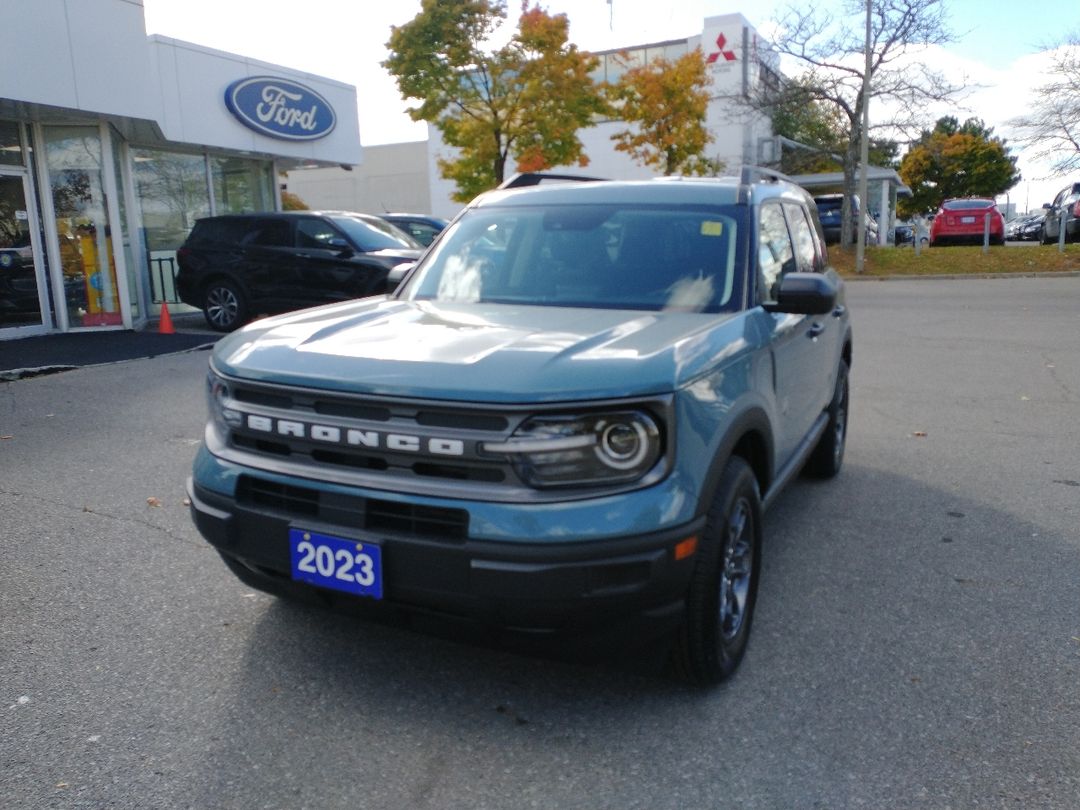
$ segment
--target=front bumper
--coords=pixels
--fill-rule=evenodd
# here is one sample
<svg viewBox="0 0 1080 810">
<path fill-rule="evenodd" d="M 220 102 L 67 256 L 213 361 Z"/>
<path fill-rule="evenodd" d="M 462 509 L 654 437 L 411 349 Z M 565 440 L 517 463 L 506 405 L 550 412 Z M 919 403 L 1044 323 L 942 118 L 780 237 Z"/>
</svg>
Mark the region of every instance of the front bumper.
<svg viewBox="0 0 1080 810">
<path fill-rule="evenodd" d="M 200 532 L 222 555 L 235 573 L 250 586 L 282 595 L 314 596 L 332 606 L 351 606 L 374 615 L 410 611 L 538 635 L 568 634 L 624 636 L 651 638 L 674 629 L 681 619 L 695 556 L 676 560 L 675 545 L 703 531 L 704 518 L 674 529 L 585 542 L 502 542 L 469 538 L 447 539 L 424 537 L 398 529 L 373 532 L 356 527 L 345 509 L 331 522 L 319 515 L 299 515 L 283 510 L 250 505 L 202 487 L 189 478 L 187 486 L 193 519 Z M 382 546 L 384 599 L 376 601 L 292 581 L 288 535 L 291 525 L 378 543 Z"/>
</svg>

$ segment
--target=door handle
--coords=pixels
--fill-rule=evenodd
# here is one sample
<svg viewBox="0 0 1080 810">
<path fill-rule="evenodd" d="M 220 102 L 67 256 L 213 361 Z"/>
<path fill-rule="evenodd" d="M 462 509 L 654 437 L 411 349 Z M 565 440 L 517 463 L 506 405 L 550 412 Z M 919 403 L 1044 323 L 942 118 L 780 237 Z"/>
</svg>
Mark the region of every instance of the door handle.
<svg viewBox="0 0 1080 810">
<path fill-rule="evenodd" d="M 820 323 L 815 322 L 810 328 L 807 333 L 808 338 L 815 339 L 824 333 L 825 327 Z"/>
<path fill-rule="evenodd" d="M 843 305 L 837 305 L 832 312 L 833 317 L 839 318 L 843 316 L 846 312 L 846 307 Z"/>
</svg>

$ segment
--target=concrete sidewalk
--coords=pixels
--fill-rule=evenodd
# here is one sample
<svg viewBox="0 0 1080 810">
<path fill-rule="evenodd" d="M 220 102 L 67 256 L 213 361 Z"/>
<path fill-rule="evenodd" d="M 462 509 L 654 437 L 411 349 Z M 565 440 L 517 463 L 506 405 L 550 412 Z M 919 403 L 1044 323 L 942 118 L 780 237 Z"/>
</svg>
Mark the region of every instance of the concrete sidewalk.
<svg viewBox="0 0 1080 810">
<path fill-rule="evenodd" d="M 0 381 L 9 381 L 25 377 L 58 372 L 80 367 L 155 356 L 210 347 L 220 338 L 221 334 L 203 328 L 201 315 L 197 321 L 174 317 L 175 334 L 160 334 L 156 323 L 144 331 L 113 331 L 66 333 L 0 341 Z"/>
</svg>

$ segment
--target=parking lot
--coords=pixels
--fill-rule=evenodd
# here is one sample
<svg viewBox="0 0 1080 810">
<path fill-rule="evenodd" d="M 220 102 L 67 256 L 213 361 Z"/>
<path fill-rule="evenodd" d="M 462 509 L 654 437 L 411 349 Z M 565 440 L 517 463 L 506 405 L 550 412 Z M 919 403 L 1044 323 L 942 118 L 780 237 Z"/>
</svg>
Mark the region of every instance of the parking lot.
<svg viewBox="0 0 1080 810">
<path fill-rule="evenodd" d="M 698 691 L 671 680 L 654 659 L 587 664 L 532 658 L 355 620 L 257 594 L 238 583 L 190 524 L 182 489 L 202 428 L 206 352 L 192 352 L 0 384 L 0 805 L 21 808 L 859 808 L 1077 808 L 1080 798 L 1080 277 L 949 281 L 852 282 L 847 286 L 855 333 L 850 436 L 844 471 L 831 482 L 798 481 L 767 514 L 764 568 L 753 636 L 741 670 L 719 690 Z"/>
</svg>

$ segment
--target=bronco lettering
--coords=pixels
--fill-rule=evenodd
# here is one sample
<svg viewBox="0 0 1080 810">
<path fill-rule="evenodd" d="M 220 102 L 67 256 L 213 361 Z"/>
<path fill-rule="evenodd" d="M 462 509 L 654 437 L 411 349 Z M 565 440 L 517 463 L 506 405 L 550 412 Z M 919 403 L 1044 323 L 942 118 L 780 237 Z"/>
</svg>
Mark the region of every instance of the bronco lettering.
<svg viewBox="0 0 1080 810">
<path fill-rule="evenodd" d="M 371 430 L 350 429 L 343 431 L 340 427 L 318 424 L 311 424 L 295 420 L 280 420 L 252 414 L 246 414 L 245 424 L 248 429 L 255 431 L 331 444 L 340 444 L 371 449 L 383 448 L 394 451 L 413 453 L 425 452 L 432 455 L 451 456 L 465 456 L 465 443 L 461 440 L 442 438 L 426 438 L 409 434 L 387 433 Z"/>
</svg>

